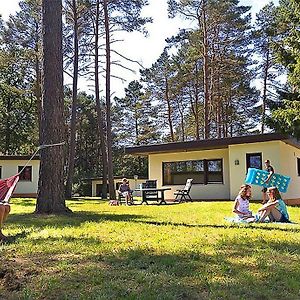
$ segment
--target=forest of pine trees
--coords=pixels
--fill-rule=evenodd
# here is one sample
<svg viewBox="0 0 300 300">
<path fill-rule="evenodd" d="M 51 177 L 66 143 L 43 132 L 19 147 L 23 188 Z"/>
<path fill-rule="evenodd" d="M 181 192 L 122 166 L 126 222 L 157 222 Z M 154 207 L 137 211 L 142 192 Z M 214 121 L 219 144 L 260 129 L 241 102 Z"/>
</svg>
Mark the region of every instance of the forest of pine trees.
<svg viewBox="0 0 300 300">
<path fill-rule="evenodd" d="M 114 70 L 125 69 L 130 71 L 132 64 L 137 63 L 135 57 L 127 57 L 114 46 L 121 42 L 120 33 L 137 31 L 147 34 L 147 25 L 152 22 L 151 16 L 143 17 L 142 10 L 148 4 L 146 0 L 60 0 L 62 17 L 62 66 L 64 75 L 71 79 L 72 84 L 64 86 L 62 110 L 58 101 L 42 103 L 42 95 L 46 84 L 52 85 L 43 79 L 43 22 L 42 0 L 22 0 L 19 4 L 21 9 L 6 21 L 0 19 L 0 150 L 3 155 L 28 155 L 35 151 L 36 147 L 47 140 L 47 131 L 51 122 L 43 112 L 46 104 L 55 116 L 57 109 L 63 117 L 52 121 L 60 124 L 59 138 L 67 143 L 58 172 L 64 173 L 65 195 L 70 198 L 73 192 L 84 192 L 83 179 L 100 176 L 109 180 L 109 192 L 114 199 L 113 177 L 117 175 L 147 175 L 147 162 L 145 158 L 124 155 L 124 146 L 218 138 L 279 131 L 283 131 L 295 137 L 300 137 L 300 98 L 299 94 L 300 80 L 300 4 L 295 0 L 280 0 L 277 7 L 271 2 L 258 13 L 255 20 L 251 19 L 250 7 L 241 5 L 238 0 L 202 0 L 196 1 L 168 0 L 168 13 L 171 18 L 179 16 L 193 24 L 187 28 L 182 28 L 176 35 L 168 37 L 163 51 L 150 68 L 140 68 L 140 76 L 126 86 L 124 98 L 113 95 L 112 78 L 122 80 Z M 78 80 L 84 78 L 90 84 L 87 91 L 78 91 Z M 106 185 L 103 185 L 102 195 L 107 195 Z"/>
</svg>

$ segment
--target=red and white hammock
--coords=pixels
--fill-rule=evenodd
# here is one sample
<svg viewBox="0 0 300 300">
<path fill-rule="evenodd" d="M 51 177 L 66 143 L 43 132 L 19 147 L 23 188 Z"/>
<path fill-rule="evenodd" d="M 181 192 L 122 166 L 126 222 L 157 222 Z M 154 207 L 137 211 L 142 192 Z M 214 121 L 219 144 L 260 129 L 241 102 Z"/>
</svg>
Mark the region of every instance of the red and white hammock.
<svg viewBox="0 0 300 300">
<path fill-rule="evenodd" d="M 38 148 L 35 152 L 30 158 L 22 169 L 19 173 L 8 178 L 0 180 L 0 203 L 9 203 L 9 200 L 13 193 L 19 180 L 19 176 L 22 172 L 27 166 L 31 160 L 32 160 L 39 150 L 49 147 L 62 145 L 66 143 L 64 142 L 60 143 L 47 145 L 42 145 L 38 147 Z"/>
<path fill-rule="evenodd" d="M 10 198 L 14 191 L 19 180 L 19 174 L 17 174 L 6 179 L 0 180 L 0 202 L 4 203 L 8 203 Z"/>
</svg>

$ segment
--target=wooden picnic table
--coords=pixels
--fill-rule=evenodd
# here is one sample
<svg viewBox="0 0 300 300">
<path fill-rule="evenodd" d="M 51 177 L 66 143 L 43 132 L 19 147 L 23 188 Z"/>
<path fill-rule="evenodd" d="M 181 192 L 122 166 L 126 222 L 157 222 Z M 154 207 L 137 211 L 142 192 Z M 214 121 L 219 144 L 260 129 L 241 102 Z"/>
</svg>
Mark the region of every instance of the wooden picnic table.
<svg viewBox="0 0 300 300">
<path fill-rule="evenodd" d="M 164 192 L 168 190 L 171 190 L 171 188 L 138 188 L 140 189 L 135 189 L 135 191 L 138 191 L 142 193 L 142 200 L 141 204 L 146 203 L 148 206 L 148 201 L 157 201 L 159 205 L 162 204 L 166 204 L 166 202 L 164 196 Z"/>
</svg>

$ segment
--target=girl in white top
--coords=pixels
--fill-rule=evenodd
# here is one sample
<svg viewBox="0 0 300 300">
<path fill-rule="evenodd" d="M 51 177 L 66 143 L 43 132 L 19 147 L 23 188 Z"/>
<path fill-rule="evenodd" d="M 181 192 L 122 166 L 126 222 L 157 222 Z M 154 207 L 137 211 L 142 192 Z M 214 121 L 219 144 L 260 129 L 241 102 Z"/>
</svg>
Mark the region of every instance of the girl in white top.
<svg viewBox="0 0 300 300">
<path fill-rule="evenodd" d="M 253 218 L 252 213 L 249 209 L 249 200 L 251 197 L 251 186 L 246 184 L 241 186 L 238 195 L 235 200 L 233 210 L 233 212 L 237 214 L 239 218 L 243 219 L 252 218 Z"/>
</svg>

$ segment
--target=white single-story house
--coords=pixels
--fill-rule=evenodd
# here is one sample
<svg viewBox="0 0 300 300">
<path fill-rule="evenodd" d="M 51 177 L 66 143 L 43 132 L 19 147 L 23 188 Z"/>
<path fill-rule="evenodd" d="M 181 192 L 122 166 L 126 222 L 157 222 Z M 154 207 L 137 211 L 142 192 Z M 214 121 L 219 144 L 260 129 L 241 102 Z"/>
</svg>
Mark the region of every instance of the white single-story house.
<svg viewBox="0 0 300 300">
<path fill-rule="evenodd" d="M 38 183 L 39 176 L 40 158 L 36 155 L 28 164 L 25 168 L 20 175 L 19 181 L 13 194 L 13 197 L 37 197 Z M 5 179 L 16 174 L 21 171 L 31 157 L 32 156 L 8 155 L 0 155 L 0 179 Z M 101 196 L 102 182 L 103 180 L 101 176 L 97 178 L 90 178 L 89 180 L 92 184 L 92 196 Z M 127 178 L 129 181 L 131 189 L 137 189 L 141 183 L 145 182 L 147 178 L 142 176 L 128 176 Z M 121 181 L 124 176 L 114 176 L 114 184 L 117 190 Z"/>
<path fill-rule="evenodd" d="M 101 192 L 103 183 L 103 179 L 102 177 L 98 177 L 96 178 L 92 178 L 90 179 L 92 183 L 92 196 L 101 197 Z M 133 190 L 138 188 L 141 183 L 144 183 L 147 178 L 146 177 L 142 177 L 135 175 L 137 176 L 131 176 L 125 177 L 128 179 L 130 187 Z M 115 176 L 114 179 L 114 185 L 117 191 L 119 187 L 119 185 L 124 177 L 125 176 Z M 107 190 L 108 192 L 108 187 Z"/>
<path fill-rule="evenodd" d="M 29 163 L 20 175 L 20 178 L 13 195 L 13 197 L 36 197 L 37 195 L 39 172 L 40 159 L 36 155 Z M 21 171 L 26 164 L 30 158 L 30 156 L 22 156 L 4 155 L 0 157 L 0 178 L 4 179 L 14 175 Z"/>
<path fill-rule="evenodd" d="M 172 189 L 165 192 L 165 199 L 174 199 L 174 191 L 184 187 L 187 178 L 193 178 L 193 184 L 190 195 L 195 200 L 222 200 L 235 199 L 240 187 L 244 182 L 249 167 L 260 168 L 264 167 L 263 163 L 266 159 L 270 160 L 272 165 L 277 173 L 291 177 L 291 182 L 287 192 L 282 195 L 285 201 L 290 205 L 300 204 L 300 142 L 286 135 L 274 133 L 264 134 L 193 141 L 179 142 L 129 147 L 125 149 L 125 154 L 142 155 L 146 155 L 149 159 L 149 179 L 157 179 L 157 183 L 158 187 L 168 187 Z M 261 187 L 253 185 L 252 189 L 253 200 L 262 200 Z"/>
</svg>

